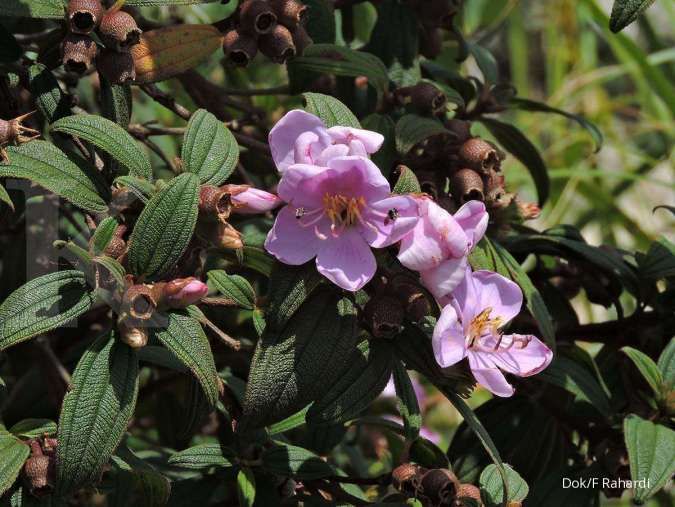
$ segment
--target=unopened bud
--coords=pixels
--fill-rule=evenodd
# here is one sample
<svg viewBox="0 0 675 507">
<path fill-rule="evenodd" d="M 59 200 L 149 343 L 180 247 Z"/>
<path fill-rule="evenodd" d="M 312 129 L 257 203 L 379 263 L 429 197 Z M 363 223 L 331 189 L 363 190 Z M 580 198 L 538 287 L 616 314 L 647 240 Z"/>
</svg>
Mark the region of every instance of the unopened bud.
<svg viewBox="0 0 675 507">
<path fill-rule="evenodd" d="M 404 316 L 404 310 L 399 300 L 393 295 L 377 295 L 368 301 L 364 309 L 364 316 L 367 324 L 376 338 L 391 338 L 400 332 Z"/>
<path fill-rule="evenodd" d="M 226 58 L 234 64 L 240 66 L 247 66 L 253 59 L 256 55 L 258 50 L 258 44 L 256 39 L 251 35 L 235 30 L 230 30 L 225 35 L 223 39 L 223 48 Z"/>
<path fill-rule="evenodd" d="M 459 170 L 453 174 L 450 183 L 451 192 L 460 205 L 471 200 L 484 200 L 484 184 L 481 175 L 472 169 L 465 168 Z"/>
<path fill-rule="evenodd" d="M 94 40 L 90 37 L 85 35 L 69 34 L 64 40 L 62 46 L 62 58 L 64 67 L 67 71 L 74 72 L 78 74 L 84 74 L 91 66 L 95 60 L 98 52 L 98 48 Z"/>
<path fill-rule="evenodd" d="M 447 469 L 433 469 L 425 473 L 421 480 L 422 494 L 424 497 L 428 498 L 432 505 L 449 505 L 452 500 L 456 498 L 457 491 L 459 490 L 460 484 L 455 475 Z"/>
<path fill-rule="evenodd" d="M 481 493 L 479 488 L 471 484 L 461 484 L 457 492 L 457 499 L 459 503 L 459 507 L 482 507 L 483 505 L 481 497 Z"/>
<path fill-rule="evenodd" d="M 405 463 L 395 468 L 392 472 L 392 484 L 394 488 L 400 492 L 410 496 L 416 496 L 416 492 L 420 488 L 422 476 L 426 473 L 426 469 L 416 464 L 410 463 Z"/>
<path fill-rule="evenodd" d="M 252 214 L 263 213 L 270 211 L 284 203 L 277 195 L 245 185 L 226 185 L 220 188 L 227 190 L 231 195 L 231 200 L 234 207 L 233 212 L 241 214 Z"/>
<path fill-rule="evenodd" d="M 492 144 L 479 137 L 474 137 L 463 143 L 459 151 L 459 156 L 466 166 L 482 173 L 486 173 L 491 170 L 499 171 L 501 162 L 504 157 Z"/>
<path fill-rule="evenodd" d="M 103 49 L 100 53 L 96 61 L 98 70 L 111 84 L 123 84 L 130 83 L 136 79 L 134 62 L 130 53 L 119 53 L 110 49 Z"/>
<path fill-rule="evenodd" d="M 296 55 L 296 50 L 292 36 L 288 29 L 282 25 L 276 25 L 273 30 L 269 33 L 261 36 L 259 40 L 259 50 L 274 62 L 278 63 L 282 63 Z"/>
<path fill-rule="evenodd" d="M 208 221 L 217 222 L 215 221 L 225 222 L 228 218 L 233 208 L 231 198 L 231 194 L 222 188 L 210 185 L 204 185 L 200 188 L 199 203 L 199 209 L 200 217 Z"/>
<path fill-rule="evenodd" d="M 538 218 L 541 212 L 541 208 L 535 203 L 531 202 L 524 202 L 516 198 L 515 200 L 518 210 L 519 214 L 523 220 L 530 220 Z"/>
<path fill-rule="evenodd" d="M 147 329 L 142 324 L 142 322 L 134 321 L 133 319 L 123 318 L 118 321 L 118 328 L 120 340 L 131 348 L 138 349 L 143 348 L 148 342 L 149 337 Z"/>
<path fill-rule="evenodd" d="M 313 41 L 309 35 L 307 31 L 302 25 L 298 25 L 292 32 L 292 39 L 295 46 L 296 53 L 299 57 L 304 53 L 305 49 L 313 43 Z"/>
<path fill-rule="evenodd" d="M 219 222 L 216 224 L 205 224 L 199 227 L 199 234 L 216 248 L 220 249 L 229 250 L 234 249 L 234 250 L 243 248 L 243 242 L 241 238 L 241 235 L 231 224 Z"/>
<path fill-rule="evenodd" d="M 176 279 L 166 283 L 164 287 L 164 301 L 170 308 L 185 308 L 200 301 L 208 292 L 208 286 L 201 281 L 193 277 L 181 279 Z"/>
<path fill-rule="evenodd" d="M 296 0 L 270 0 L 270 4 L 277 17 L 278 22 L 282 24 L 291 30 L 306 21 L 308 10 L 306 5 Z"/>
<path fill-rule="evenodd" d="M 114 10 L 106 13 L 103 17 L 100 24 L 99 31 L 101 38 L 107 47 L 120 52 L 124 51 L 128 52 L 132 46 L 140 42 L 141 31 L 138 27 L 134 18 L 129 13 L 119 10 Z"/>
<path fill-rule="evenodd" d="M 148 285 L 138 284 L 129 287 L 125 292 L 122 299 L 122 303 L 123 311 L 127 313 L 132 317 L 139 320 L 148 320 L 153 316 L 158 305 L 156 294 L 153 291 L 153 287 Z"/>
<path fill-rule="evenodd" d="M 100 22 L 103 15 L 104 10 L 100 0 L 70 0 L 67 9 L 67 18 L 70 31 L 77 34 L 88 34 L 92 32 Z"/>
<path fill-rule="evenodd" d="M 420 29 L 419 38 L 420 53 L 428 59 L 434 59 L 442 52 L 443 34 L 440 28 L 429 28 L 428 27 Z"/>
<path fill-rule="evenodd" d="M 262 0 L 245 0 L 240 7 L 240 25 L 243 31 L 250 33 L 265 34 L 271 33 L 277 25 L 277 17 L 269 2 Z"/>
</svg>

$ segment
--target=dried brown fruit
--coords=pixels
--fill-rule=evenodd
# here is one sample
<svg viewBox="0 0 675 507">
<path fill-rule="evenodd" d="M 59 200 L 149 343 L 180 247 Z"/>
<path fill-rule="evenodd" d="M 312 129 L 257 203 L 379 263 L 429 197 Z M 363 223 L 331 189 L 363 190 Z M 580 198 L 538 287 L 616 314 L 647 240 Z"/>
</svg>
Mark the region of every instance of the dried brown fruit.
<svg viewBox="0 0 675 507">
<path fill-rule="evenodd" d="M 113 10 L 106 13 L 102 18 L 99 29 L 99 33 L 104 44 L 110 49 L 120 52 L 128 52 L 132 46 L 139 43 L 142 32 L 137 25 L 135 19 L 129 13 L 119 10 Z"/>
<path fill-rule="evenodd" d="M 276 25 L 273 31 L 267 34 L 263 35 L 259 38 L 259 47 L 260 51 L 273 61 L 277 63 L 282 63 L 296 55 L 296 48 L 294 44 L 292 35 L 287 28 L 282 25 Z"/>
<path fill-rule="evenodd" d="M 223 39 L 223 47 L 224 53 L 227 59 L 236 65 L 241 66 L 247 66 L 253 59 L 256 55 L 258 50 L 258 42 L 253 36 L 243 33 L 237 30 L 230 30 L 225 35 Z"/>
<path fill-rule="evenodd" d="M 74 72 L 78 74 L 84 74 L 91 66 L 94 62 L 98 52 L 98 48 L 94 40 L 90 36 L 75 34 L 70 34 L 63 40 L 62 47 L 62 58 L 64 67 L 67 71 Z"/>
<path fill-rule="evenodd" d="M 134 81 L 136 77 L 133 57 L 128 53 L 119 53 L 113 50 L 107 49 L 103 49 L 100 53 L 96 61 L 98 71 L 112 84 L 121 84 L 130 83 Z"/>
<path fill-rule="evenodd" d="M 277 16 L 273 10 L 269 2 L 262 0 L 246 0 L 241 4 L 239 14 L 240 28 L 247 33 L 264 34 L 268 34 L 272 32 L 277 25 Z"/>
<path fill-rule="evenodd" d="M 69 28 L 72 33 L 81 34 L 88 34 L 92 32 L 100 22 L 104 11 L 102 4 L 99 0 L 70 0 L 67 9 L 67 19 Z"/>
<path fill-rule="evenodd" d="M 451 193 L 459 205 L 471 200 L 484 200 L 484 184 L 481 175 L 471 169 L 465 168 L 459 170 L 453 174 L 450 183 Z"/>
</svg>

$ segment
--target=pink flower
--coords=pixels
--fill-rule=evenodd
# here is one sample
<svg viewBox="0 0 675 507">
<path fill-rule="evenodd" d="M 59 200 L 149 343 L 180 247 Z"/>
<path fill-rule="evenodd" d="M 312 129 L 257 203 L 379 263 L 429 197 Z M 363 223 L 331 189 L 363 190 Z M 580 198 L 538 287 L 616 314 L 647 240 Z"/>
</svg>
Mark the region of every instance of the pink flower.
<svg viewBox="0 0 675 507">
<path fill-rule="evenodd" d="M 418 220 L 418 203 L 410 196 L 391 196 L 389 184 L 380 171 L 369 159 L 357 156 L 343 156 L 327 160 L 327 167 L 303 164 L 290 165 L 284 171 L 278 187 L 279 196 L 288 203 L 278 214 L 274 225 L 266 239 L 265 248 L 280 261 L 292 265 L 301 265 L 315 257 L 318 271 L 343 289 L 353 291 L 359 290 L 373 277 L 377 266 L 371 247 L 382 248 L 395 243 L 414 228 Z"/>
<path fill-rule="evenodd" d="M 243 214 L 255 214 L 270 211 L 284 203 L 281 199 L 274 194 L 256 188 L 250 187 L 241 192 L 232 194 L 231 199 L 234 206 L 233 212 Z"/>
<path fill-rule="evenodd" d="M 164 290 L 167 306 L 174 308 L 184 308 L 200 301 L 208 292 L 208 286 L 201 281 L 193 277 L 182 279 L 176 279 L 167 283 Z"/>
<path fill-rule="evenodd" d="M 289 166 L 296 164 L 305 164 L 326 167 L 331 159 L 350 155 L 366 157 L 379 149 L 384 140 L 382 135 L 375 132 L 347 127 L 338 126 L 327 128 L 320 118 L 301 110 L 292 110 L 279 120 L 269 134 L 269 143 L 273 159 L 279 171 L 283 173 Z"/>
<path fill-rule="evenodd" d="M 548 366 L 552 359 L 552 351 L 541 341 L 533 335 L 501 334 L 500 329 L 515 317 L 521 309 L 523 296 L 517 284 L 496 273 L 485 271 L 472 272 L 468 268 L 465 277 L 453 293 L 452 302 L 444 307 L 433 333 L 432 343 L 435 357 L 441 367 L 448 367 L 468 357 L 470 367 L 477 382 L 497 396 L 508 397 L 514 393 L 514 389 L 506 380 L 502 371 L 523 377 L 530 376 L 540 372 Z"/>
<path fill-rule="evenodd" d="M 413 231 L 402 239 L 398 258 L 405 267 L 420 272 L 422 282 L 438 300 L 451 293 L 464 277 L 467 265 L 467 254 L 484 235 L 488 222 L 488 216 L 484 204 L 479 201 L 470 201 L 463 205 L 453 216 L 427 197 L 419 197 L 418 201 L 421 218 Z"/>
</svg>

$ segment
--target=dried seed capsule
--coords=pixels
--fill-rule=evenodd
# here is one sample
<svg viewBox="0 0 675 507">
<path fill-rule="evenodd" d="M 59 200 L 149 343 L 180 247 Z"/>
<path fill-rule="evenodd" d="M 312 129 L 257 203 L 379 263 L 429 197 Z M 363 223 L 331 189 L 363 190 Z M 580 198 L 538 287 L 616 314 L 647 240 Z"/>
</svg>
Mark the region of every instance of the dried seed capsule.
<svg viewBox="0 0 675 507">
<path fill-rule="evenodd" d="M 67 9 L 67 18 L 70 31 L 77 34 L 88 34 L 92 32 L 100 22 L 103 15 L 103 6 L 99 0 L 70 0 Z"/>
<path fill-rule="evenodd" d="M 100 36 L 106 46 L 119 52 L 125 51 L 129 51 L 130 47 L 140 42 L 140 37 L 142 32 L 138 27 L 134 18 L 128 13 L 124 11 L 119 10 L 107 12 L 103 17 L 99 29 Z"/>
<path fill-rule="evenodd" d="M 296 0 L 270 0 L 270 4 L 277 17 L 278 22 L 283 25 L 292 30 L 306 21 L 308 10 L 306 5 Z"/>
<path fill-rule="evenodd" d="M 198 223 L 198 233 L 200 237 L 212 244 L 215 248 L 227 250 L 234 249 L 239 249 L 243 248 L 243 242 L 241 238 L 241 234 L 229 223 L 218 222 L 217 224 L 207 223 Z"/>
<path fill-rule="evenodd" d="M 298 56 L 302 55 L 307 47 L 313 43 L 313 41 L 306 30 L 302 25 L 298 25 L 292 32 L 292 39 L 296 49 L 296 53 Z"/>
<path fill-rule="evenodd" d="M 437 114 L 445 109 L 447 102 L 447 98 L 443 92 L 435 86 L 429 83 L 421 82 L 410 88 L 410 95 L 412 103 L 417 109 L 424 113 Z"/>
<path fill-rule="evenodd" d="M 428 499 L 432 505 L 449 505 L 452 500 L 456 498 L 457 491 L 459 490 L 460 484 L 455 475 L 447 469 L 433 469 L 425 473 L 421 482 L 422 495 Z"/>
<path fill-rule="evenodd" d="M 481 497 L 480 489 L 472 484 L 461 484 L 457 492 L 457 499 L 460 503 L 460 506 L 469 505 L 478 507 L 482 507 L 483 505 Z"/>
<path fill-rule="evenodd" d="M 130 286 L 125 292 L 122 299 L 122 311 L 134 318 L 140 320 L 148 320 L 153 316 L 158 305 L 156 294 L 153 291 L 153 287 L 148 285 L 138 284 Z"/>
<path fill-rule="evenodd" d="M 273 61 L 277 63 L 282 63 L 296 55 L 296 50 L 292 36 L 288 29 L 281 25 L 276 25 L 273 31 L 268 34 L 262 35 L 259 39 L 259 47 L 260 51 Z"/>
<path fill-rule="evenodd" d="M 147 345 L 149 337 L 147 328 L 143 327 L 142 322 L 134 321 L 133 319 L 123 318 L 118 320 L 118 330 L 120 334 L 120 340 L 132 348 L 139 349 Z"/>
<path fill-rule="evenodd" d="M 31 456 L 25 463 L 23 469 L 24 476 L 31 494 L 40 497 L 49 494 L 53 490 L 54 478 L 54 458 L 50 456 L 44 455 L 42 447 L 39 440 L 30 440 Z"/>
<path fill-rule="evenodd" d="M 94 62 L 98 52 L 98 47 L 93 39 L 85 35 L 69 34 L 64 40 L 62 46 L 62 57 L 64 68 L 69 71 L 79 74 L 84 74 L 91 66 Z"/>
<path fill-rule="evenodd" d="M 103 49 L 100 53 L 96 61 L 98 70 L 111 84 L 123 84 L 133 82 L 136 76 L 133 58 L 130 53 L 119 53 L 109 49 Z"/>
<path fill-rule="evenodd" d="M 454 173 L 451 179 L 450 185 L 453 196 L 460 205 L 471 200 L 484 200 L 484 186 L 482 176 L 472 169 L 464 168 Z"/>
<path fill-rule="evenodd" d="M 398 298 L 392 295 L 376 295 L 366 305 L 364 309 L 364 317 L 368 326 L 376 338 L 391 338 L 400 332 L 404 316 L 404 309 Z"/>
<path fill-rule="evenodd" d="M 466 166 L 482 173 L 486 173 L 492 170 L 499 171 L 501 162 L 504 157 L 492 144 L 479 137 L 474 137 L 463 143 L 459 151 L 459 156 Z"/>
<path fill-rule="evenodd" d="M 271 33 L 277 25 L 277 16 L 273 11 L 271 5 L 266 0 L 245 0 L 240 7 L 239 17 L 242 30 L 249 33 L 264 34 Z"/>
<path fill-rule="evenodd" d="M 258 45 L 257 41 L 253 36 L 234 30 L 230 30 L 225 35 L 223 41 L 223 49 L 226 57 L 234 64 L 240 66 L 247 66 L 253 59 L 256 55 L 258 50 Z"/>
<path fill-rule="evenodd" d="M 210 185 L 205 185 L 200 188 L 199 203 L 199 209 L 200 217 L 208 221 L 216 221 L 225 222 L 230 215 L 232 208 L 231 194 L 225 189 Z"/>
<path fill-rule="evenodd" d="M 426 473 L 426 469 L 416 464 L 410 463 L 405 463 L 395 468 L 392 472 L 392 485 L 398 491 L 407 495 L 414 496 L 421 483 L 421 477 Z"/>
</svg>

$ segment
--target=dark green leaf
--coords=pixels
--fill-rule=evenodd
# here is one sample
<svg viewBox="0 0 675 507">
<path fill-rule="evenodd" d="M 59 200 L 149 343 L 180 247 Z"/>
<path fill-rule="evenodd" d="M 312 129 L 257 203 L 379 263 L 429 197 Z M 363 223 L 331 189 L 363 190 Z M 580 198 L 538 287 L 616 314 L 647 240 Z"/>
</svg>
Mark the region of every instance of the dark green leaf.
<svg viewBox="0 0 675 507">
<path fill-rule="evenodd" d="M 178 467 L 192 469 L 201 469 L 213 467 L 221 467 L 228 468 L 233 466 L 232 460 L 235 454 L 229 449 L 223 447 L 219 444 L 201 444 L 187 449 L 172 455 L 168 461 L 169 464 Z"/>
<path fill-rule="evenodd" d="M 468 43 L 467 48 L 476 61 L 477 64 L 483 75 L 486 84 L 495 84 L 499 81 L 498 70 L 498 66 L 495 58 L 491 52 L 485 48 L 475 43 Z"/>
<path fill-rule="evenodd" d="M 550 187 L 550 181 L 547 168 L 538 150 L 520 130 L 514 126 L 491 118 L 482 117 L 478 120 L 485 125 L 490 132 L 503 147 L 517 158 L 529 171 L 534 181 L 537 190 L 539 201 L 539 205 L 543 206 L 548 199 Z"/>
<path fill-rule="evenodd" d="M 416 175 L 409 167 L 401 165 L 398 169 L 400 173 L 396 183 L 391 193 L 398 194 L 421 193 L 421 188 Z"/>
<path fill-rule="evenodd" d="M 22 468 L 25 461 L 30 456 L 30 451 L 29 447 L 7 431 L 0 425 L 0 455 L 3 459 L 0 459 L 0 496 L 2 496 L 12 485 L 17 478 Z"/>
<path fill-rule="evenodd" d="M 394 62 L 398 62 L 404 67 L 411 67 L 418 53 L 418 35 L 419 29 L 417 15 L 412 6 L 398 0 L 385 0 L 378 5 L 377 21 L 372 33 L 368 47 L 368 51 L 379 57 L 387 67 L 391 66 Z"/>
<path fill-rule="evenodd" d="M 503 504 L 504 500 L 504 485 L 502 477 L 496 465 L 491 464 L 482 472 L 479 481 L 482 492 L 488 507 L 497 507 Z M 509 502 L 522 502 L 527 496 L 529 492 L 529 487 L 523 478 L 509 465 L 505 463 L 504 467 L 506 471 L 509 495 L 506 499 Z"/>
<path fill-rule="evenodd" d="M 0 202 L 4 203 L 13 211 L 15 210 L 14 205 L 9 195 L 4 187 L 5 186 L 0 185 Z"/>
<path fill-rule="evenodd" d="M 0 305 L 0 351 L 4 349 L 38 335 L 67 324 L 90 309 L 94 302 L 94 297 L 89 291 L 84 274 L 79 271 L 63 271 L 42 276 L 32 280 L 15 291 Z"/>
<path fill-rule="evenodd" d="M 99 184 L 94 175 L 85 171 L 79 167 L 54 145 L 45 141 L 35 140 L 17 147 L 7 147 L 9 162 L 4 164 L 0 164 L 0 177 L 8 177 L 28 179 L 71 202 L 84 210 L 96 213 L 104 212 L 108 209 L 105 201 L 99 194 Z"/>
<path fill-rule="evenodd" d="M 303 448 L 293 445 L 283 444 L 277 441 L 276 445 L 266 450 L 262 456 L 262 468 L 268 472 L 277 475 L 291 477 L 304 480 L 309 480 L 332 476 L 336 473 L 334 468 L 315 454 Z"/>
<path fill-rule="evenodd" d="M 143 203 L 147 203 L 148 197 L 154 195 L 156 191 L 155 187 L 152 183 L 145 179 L 137 178 L 133 176 L 124 175 L 116 177 L 113 183 L 117 187 L 126 187 Z"/>
<path fill-rule="evenodd" d="M 207 275 L 209 280 L 218 291 L 224 296 L 236 302 L 240 307 L 251 310 L 255 309 L 256 297 L 254 290 L 248 281 L 240 275 L 230 275 L 223 270 L 211 270 Z"/>
<path fill-rule="evenodd" d="M 422 422 L 422 419 L 416 394 L 409 376 L 405 368 L 398 360 L 394 362 L 393 376 L 398 403 L 399 412 L 403 420 L 406 431 L 406 438 L 412 440 L 418 437 Z"/>
<path fill-rule="evenodd" d="M 20 47 L 15 38 L 4 26 L 0 25 L 0 63 L 10 63 L 14 62 L 20 58 L 23 52 L 22 48 Z"/>
<path fill-rule="evenodd" d="M 218 186 L 225 182 L 235 169 L 239 158 L 239 148 L 236 140 L 228 128 L 211 113 L 203 109 L 199 109 L 193 114 L 188 123 L 184 136 L 181 154 L 186 170 L 198 175 L 201 183 Z"/>
<path fill-rule="evenodd" d="M 305 27 L 314 43 L 327 43 L 331 44 L 335 42 L 336 32 L 336 27 L 333 3 L 329 0 L 303 0 L 303 3 L 308 6 L 307 22 Z"/>
<path fill-rule="evenodd" d="M 426 468 L 448 468 L 449 464 L 448 459 L 445 454 L 436 444 L 425 438 L 419 437 L 412 442 L 409 452 L 410 456 L 410 460 L 423 466 Z"/>
<path fill-rule="evenodd" d="M 44 64 L 35 64 L 29 67 L 29 83 L 31 92 L 35 100 L 37 107 L 49 124 L 61 118 L 72 114 L 69 99 L 62 90 L 58 82 L 50 70 Z M 62 0 L 19 0 L 17 1 L 38 5 L 59 2 Z M 60 5 L 59 15 L 54 17 L 64 17 L 64 6 Z M 6 13 L 4 3 L 3 5 L 3 14 Z M 17 0 L 10 0 L 11 3 Z"/>
<path fill-rule="evenodd" d="M 91 249 L 93 255 L 101 255 L 103 252 L 109 244 L 119 224 L 114 217 L 108 217 L 99 223 L 93 235 L 90 243 Z"/>
<path fill-rule="evenodd" d="M 123 84 L 119 85 L 108 82 L 104 77 L 99 75 L 101 84 L 101 107 L 103 116 L 108 119 L 114 122 L 124 129 L 127 129 L 132 115 L 133 101 L 130 84 Z"/>
<path fill-rule="evenodd" d="M 269 426 L 268 429 L 268 433 L 273 436 L 274 435 L 285 432 L 298 427 L 305 425 L 306 421 L 305 418 L 306 414 L 309 409 L 310 405 L 307 406 L 307 407 L 283 420 Z"/>
<path fill-rule="evenodd" d="M 240 507 L 253 507 L 256 495 L 256 486 L 255 477 L 252 469 L 248 467 L 242 467 L 237 474 L 237 489 Z"/>
<path fill-rule="evenodd" d="M 666 390 L 671 390 L 675 388 L 675 337 L 670 339 L 670 341 L 659 357 L 657 365 L 662 375 Z"/>
<path fill-rule="evenodd" d="M 657 280 L 675 276 L 675 244 L 665 237 L 661 237 L 652 243 L 646 255 L 642 256 L 638 256 L 638 262 L 640 275 L 645 278 Z"/>
<path fill-rule="evenodd" d="M 362 128 L 355 115 L 340 101 L 334 97 L 318 93 L 308 92 L 303 94 L 305 102 L 305 109 L 309 112 L 319 117 L 328 128 L 335 126 L 346 126 L 356 128 Z"/>
<path fill-rule="evenodd" d="M 68 134 L 87 141 L 105 152 L 127 168 L 131 176 L 152 180 L 152 170 L 148 156 L 139 146 L 131 135 L 124 129 L 112 121 L 98 115 L 80 114 L 62 118 L 52 124 L 51 130 Z"/>
<path fill-rule="evenodd" d="M 654 392 L 658 396 L 660 396 L 663 382 L 663 378 L 658 366 L 650 357 L 638 350 L 628 346 L 626 346 L 620 349 L 630 358 Z"/>
<path fill-rule="evenodd" d="M 192 237 L 197 220 L 199 195 L 199 179 L 191 173 L 183 173 L 175 178 L 148 202 L 137 221 L 130 239 L 129 266 L 134 275 L 150 278 L 158 278 L 172 268 L 184 253 Z"/>
<path fill-rule="evenodd" d="M 290 266 L 276 261 L 270 277 L 270 285 L 269 304 L 266 313 L 266 321 L 271 330 L 280 331 L 310 295 L 318 286 L 322 280 L 322 276 L 318 273 L 314 262 L 309 262 L 301 266 Z"/>
<path fill-rule="evenodd" d="M 612 8 L 609 25 L 612 32 L 617 33 L 630 24 L 634 22 L 641 13 L 654 3 L 654 0 L 615 0 Z"/>
<path fill-rule="evenodd" d="M 402 155 L 406 155 L 411 149 L 419 143 L 431 137 L 439 135 L 452 135 L 442 124 L 439 120 L 432 118 L 424 117 L 414 114 L 407 114 L 400 119 L 396 125 L 396 144 L 398 152 Z"/>
<path fill-rule="evenodd" d="M 56 423 L 47 419 L 25 419 L 20 421 L 12 426 L 9 431 L 16 436 L 28 438 L 35 438 L 42 437 L 45 435 L 52 435 L 56 433 L 57 429 Z"/>
<path fill-rule="evenodd" d="M 82 356 L 72 378 L 71 390 L 64 397 L 58 428 L 58 440 L 56 472 L 58 493 L 65 494 L 97 481 L 102 468 L 108 461 L 124 436 L 135 407 L 138 391 L 138 361 L 135 351 L 111 335 L 104 335 L 95 341 Z"/>
</svg>

